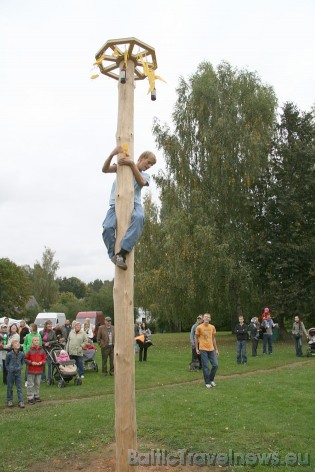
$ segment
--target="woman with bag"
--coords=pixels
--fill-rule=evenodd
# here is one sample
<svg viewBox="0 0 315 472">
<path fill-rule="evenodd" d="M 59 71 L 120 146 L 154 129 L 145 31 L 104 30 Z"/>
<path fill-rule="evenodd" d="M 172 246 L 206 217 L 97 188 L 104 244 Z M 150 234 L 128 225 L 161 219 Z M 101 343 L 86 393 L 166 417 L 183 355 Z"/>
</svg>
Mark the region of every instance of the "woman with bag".
<svg viewBox="0 0 315 472">
<path fill-rule="evenodd" d="M 306 330 L 303 322 L 301 321 L 299 316 L 295 316 L 292 330 L 292 334 L 294 339 L 296 354 L 297 357 L 301 357 L 303 356 L 302 349 L 302 342 L 303 332 L 308 339 L 308 334 Z"/>
</svg>

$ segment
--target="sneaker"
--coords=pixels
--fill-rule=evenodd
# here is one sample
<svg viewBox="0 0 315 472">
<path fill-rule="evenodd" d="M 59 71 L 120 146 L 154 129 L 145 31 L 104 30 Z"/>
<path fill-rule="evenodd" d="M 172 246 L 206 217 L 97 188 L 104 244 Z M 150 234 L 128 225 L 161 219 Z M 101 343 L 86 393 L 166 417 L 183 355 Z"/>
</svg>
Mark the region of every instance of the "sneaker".
<svg viewBox="0 0 315 472">
<path fill-rule="evenodd" d="M 20 408 L 25 408 L 25 406 L 24 402 L 19 402 L 18 405 Z"/>
<path fill-rule="evenodd" d="M 84 375 L 81 375 L 81 379 L 84 379 Z"/>
<path fill-rule="evenodd" d="M 13 407 L 14 405 L 13 406 L 13 401 L 8 401 L 7 406 L 9 407 Z"/>
<path fill-rule="evenodd" d="M 206 388 L 210 389 L 211 387 L 212 389 L 212 385 L 210 384 L 206 384 Z"/>
<path fill-rule="evenodd" d="M 216 383 L 213 381 L 210 382 L 210 383 L 212 387 L 216 387 Z"/>
<path fill-rule="evenodd" d="M 35 404 L 35 400 L 33 399 L 29 399 L 28 402 L 28 404 Z"/>
<path fill-rule="evenodd" d="M 34 397 L 34 402 L 41 402 L 42 401 L 40 397 Z"/>
<path fill-rule="evenodd" d="M 27 381 L 25 381 L 25 387 L 27 387 Z"/>
<path fill-rule="evenodd" d="M 124 270 L 128 269 L 127 268 L 127 266 L 125 262 L 125 258 L 122 256 L 118 254 L 115 254 L 111 259 L 112 262 L 119 267 Z"/>
</svg>

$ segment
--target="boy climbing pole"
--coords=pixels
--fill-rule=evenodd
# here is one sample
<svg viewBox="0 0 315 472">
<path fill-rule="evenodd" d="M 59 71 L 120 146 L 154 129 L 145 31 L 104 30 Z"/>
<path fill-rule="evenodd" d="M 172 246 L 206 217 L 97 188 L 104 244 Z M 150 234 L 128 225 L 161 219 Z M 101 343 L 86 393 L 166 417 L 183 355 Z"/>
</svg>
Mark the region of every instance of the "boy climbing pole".
<svg viewBox="0 0 315 472">
<path fill-rule="evenodd" d="M 117 173 L 117 165 L 124 165 L 130 167 L 133 173 L 134 179 L 134 208 L 131 217 L 130 225 L 120 241 L 120 250 L 115 254 L 116 233 L 117 221 L 115 207 L 116 178 L 112 186 L 109 204 L 110 207 L 103 223 L 103 231 L 102 236 L 110 258 L 114 264 L 124 270 L 127 270 L 126 257 L 132 250 L 141 235 L 144 223 L 144 211 L 141 202 L 141 193 L 142 187 L 149 185 L 150 177 L 145 171 L 151 168 L 156 162 L 156 156 L 150 151 L 146 151 L 141 154 L 136 163 L 132 160 L 122 146 L 116 146 L 105 161 L 102 170 L 105 173 Z M 124 154 L 124 157 L 119 158 L 117 164 L 112 164 L 111 161 L 117 154 Z"/>
</svg>

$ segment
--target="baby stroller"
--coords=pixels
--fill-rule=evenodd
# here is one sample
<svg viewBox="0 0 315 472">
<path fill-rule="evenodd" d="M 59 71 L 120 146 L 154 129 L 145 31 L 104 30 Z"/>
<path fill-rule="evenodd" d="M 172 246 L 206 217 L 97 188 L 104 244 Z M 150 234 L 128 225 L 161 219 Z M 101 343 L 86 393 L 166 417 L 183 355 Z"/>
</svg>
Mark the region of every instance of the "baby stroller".
<svg viewBox="0 0 315 472">
<path fill-rule="evenodd" d="M 84 369 L 87 370 L 93 370 L 98 373 L 98 366 L 95 360 L 96 349 L 93 344 L 90 344 L 83 348 L 83 357 Z"/>
<path fill-rule="evenodd" d="M 75 361 L 71 359 L 60 362 L 57 360 L 60 355 L 60 352 L 65 348 L 61 345 L 57 344 L 46 354 L 50 356 L 52 364 L 52 378 L 50 384 L 57 382 L 57 387 L 62 388 L 74 378 L 74 385 L 81 385 L 82 381 L 78 373 Z"/>
<path fill-rule="evenodd" d="M 308 349 L 306 354 L 308 358 L 309 357 L 315 354 L 315 328 L 310 328 L 308 331 L 308 339 L 309 337 L 308 345 Z"/>
</svg>

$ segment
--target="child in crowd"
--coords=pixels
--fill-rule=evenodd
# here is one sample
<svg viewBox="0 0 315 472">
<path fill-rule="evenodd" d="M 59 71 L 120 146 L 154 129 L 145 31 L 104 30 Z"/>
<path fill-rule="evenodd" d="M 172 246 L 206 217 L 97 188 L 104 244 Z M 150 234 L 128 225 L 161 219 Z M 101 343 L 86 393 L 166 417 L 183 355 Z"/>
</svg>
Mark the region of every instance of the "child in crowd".
<svg viewBox="0 0 315 472">
<path fill-rule="evenodd" d="M 141 202 L 141 191 L 143 186 L 149 186 L 150 176 L 145 171 L 151 168 L 156 162 L 156 157 L 152 152 L 148 151 L 143 152 L 139 157 L 137 163 L 130 159 L 122 146 L 117 146 L 105 161 L 102 170 L 105 173 L 117 173 L 117 164 L 111 164 L 113 157 L 119 154 L 124 154 L 124 157 L 119 158 L 118 163 L 119 166 L 129 166 L 134 176 L 134 208 L 131 217 L 131 221 L 129 227 L 123 236 L 120 242 L 120 249 L 115 255 L 116 231 L 115 192 L 116 192 L 116 180 L 114 181 L 111 192 L 109 203 L 110 207 L 103 223 L 103 239 L 108 251 L 108 254 L 113 263 L 125 271 L 127 268 L 126 257 L 132 250 L 141 235 L 144 223 L 144 211 Z"/>
<path fill-rule="evenodd" d="M 32 344 L 32 341 L 33 337 L 38 337 L 40 342 L 40 345 L 42 345 L 42 341 L 41 336 L 38 332 L 38 328 L 36 323 L 31 323 L 30 326 L 30 332 L 25 336 L 24 340 L 23 349 L 25 355 L 29 350 Z M 28 367 L 26 363 L 25 374 L 25 387 L 27 387 L 27 381 Z"/>
<path fill-rule="evenodd" d="M 39 393 L 41 377 L 46 360 L 46 354 L 42 346 L 40 346 L 40 341 L 39 337 L 35 336 L 32 339 L 32 344 L 29 350 L 25 356 L 25 362 L 28 366 L 27 385 L 27 396 L 29 404 L 33 404 L 41 401 Z"/>
<path fill-rule="evenodd" d="M 56 359 L 58 363 L 66 362 L 70 360 L 70 358 L 68 354 L 65 350 L 61 350 L 59 354 Z"/>
<path fill-rule="evenodd" d="M 239 323 L 236 325 L 235 330 L 236 337 L 237 341 L 237 364 L 242 364 L 246 365 L 247 364 L 247 360 L 246 343 L 248 335 L 247 333 L 248 329 L 246 323 L 244 323 L 244 318 L 241 314 L 239 317 Z"/>
<path fill-rule="evenodd" d="M 21 409 L 25 407 L 23 398 L 22 385 L 22 377 L 21 372 L 24 361 L 24 353 L 20 349 L 20 345 L 19 341 L 15 340 L 11 344 L 12 350 L 6 354 L 5 362 L 7 371 L 7 403 L 8 407 L 13 407 L 13 385 L 16 385 L 18 401 L 18 405 Z"/>
</svg>

